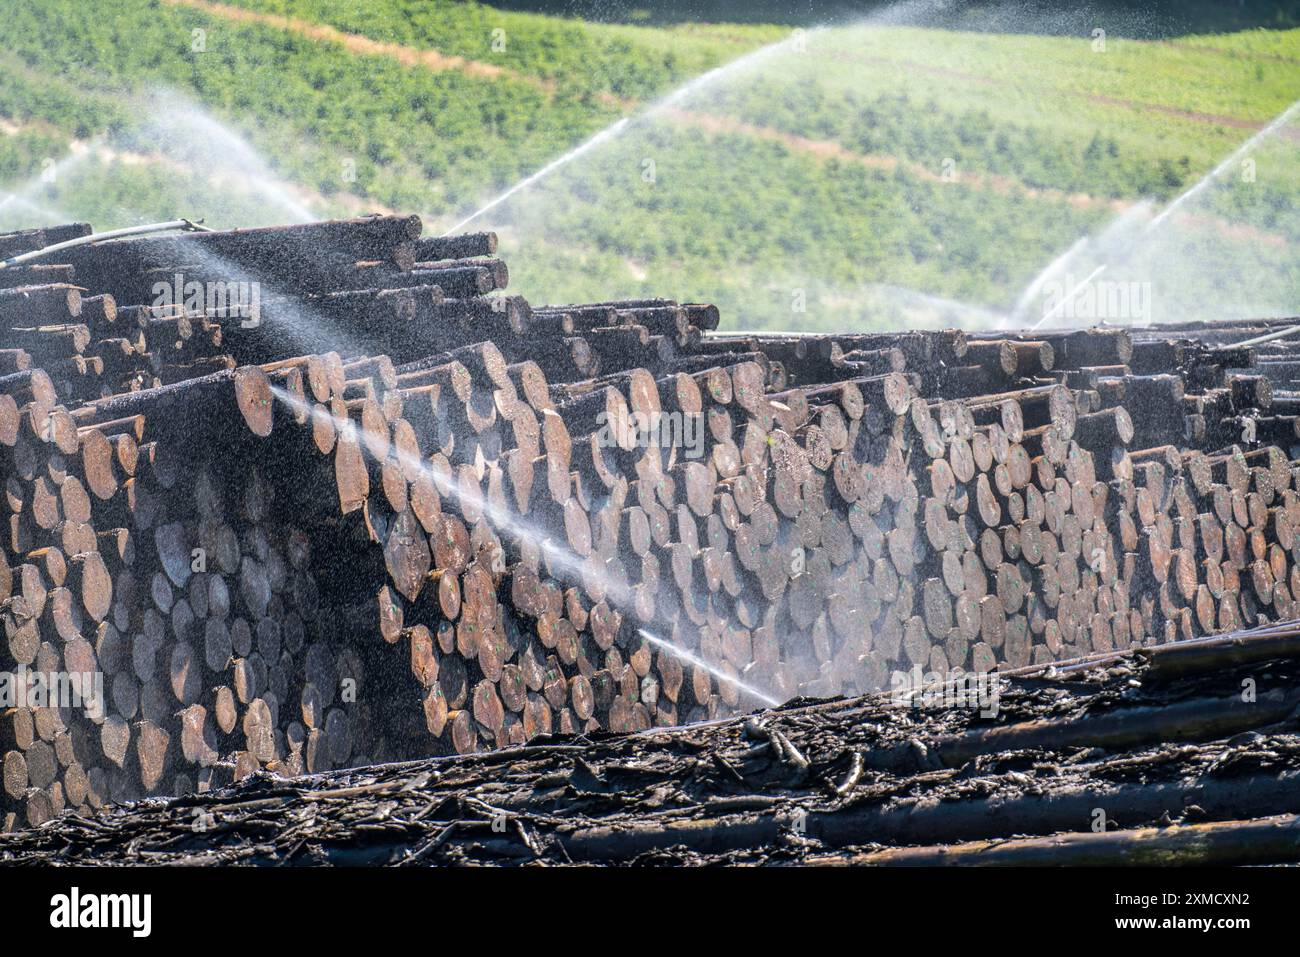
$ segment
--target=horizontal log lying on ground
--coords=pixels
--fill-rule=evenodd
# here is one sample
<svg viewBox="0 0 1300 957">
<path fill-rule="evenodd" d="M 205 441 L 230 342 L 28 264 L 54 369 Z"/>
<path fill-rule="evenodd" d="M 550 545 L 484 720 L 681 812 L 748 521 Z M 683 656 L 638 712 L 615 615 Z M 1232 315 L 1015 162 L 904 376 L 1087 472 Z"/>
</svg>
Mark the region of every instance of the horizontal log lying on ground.
<svg viewBox="0 0 1300 957">
<path fill-rule="evenodd" d="M 1106 832 L 978 842 L 938 847 L 903 848 L 848 855 L 815 856 L 805 862 L 813 865 L 882 866 L 1030 866 L 1034 867 L 1105 866 L 1165 867 L 1170 866 L 1238 866 L 1294 863 L 1300 855 L 1300 815 L 1282 815 L 1246 821 L 1230 821 Z"/>
</svg>

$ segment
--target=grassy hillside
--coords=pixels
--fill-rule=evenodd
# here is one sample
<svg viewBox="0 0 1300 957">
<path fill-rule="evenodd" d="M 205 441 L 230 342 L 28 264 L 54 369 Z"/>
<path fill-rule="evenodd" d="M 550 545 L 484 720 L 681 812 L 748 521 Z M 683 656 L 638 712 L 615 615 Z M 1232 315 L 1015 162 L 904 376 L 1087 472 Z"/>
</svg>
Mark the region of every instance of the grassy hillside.
<svg viewBox="0 0 1300 957">
<path fill-rule="evenodd" d="M 469 3 L 327 0 L 104 0 L 91 8 L 77 0 L 32 0 L 0 20 L 0 179 L 12 196 L 0 200 L 0 227 L 69 216 L 89 218 L 102 228 L 183 214 L 230 226 L 385 208 L 419 211 L 432 229 L 448 228 L 495 195 L 624 116 L 633 118 L 622 132 L 473 222 L 500 230 L 516 288 L 537 302 L 664 294 L 719 302 L 730 326 L 807 328 L 923 321 L 985 321 L 985 310 L 1005 311 L 1044 265 L 1145 200 L 1167 204 L 1300 97 L 1300 30 L 1257 30 L 1138 41 L 1119 19 L 1101 43 L 1088 32 L 1072 35 L 1005 34 L 878 22 L 791 34 L 789 26 L 676 22 L 659 26 L 598 23 Z M 1294 243 L 1300 235 L 1300 124 L 1293 123 L 1252 150 L 1250 175 L 1235 166 L 1136 251 L 1100 249 L 1130 281 L 1161 283 L 1165 315 L 1211 296 L 1231 310 L 1234 285 L 1250 287 L 1252 309 L 1300 305 Z M 660 101 L 684 83 L 728 62 L 739 64 L 664 107 Z"/>
</svg>

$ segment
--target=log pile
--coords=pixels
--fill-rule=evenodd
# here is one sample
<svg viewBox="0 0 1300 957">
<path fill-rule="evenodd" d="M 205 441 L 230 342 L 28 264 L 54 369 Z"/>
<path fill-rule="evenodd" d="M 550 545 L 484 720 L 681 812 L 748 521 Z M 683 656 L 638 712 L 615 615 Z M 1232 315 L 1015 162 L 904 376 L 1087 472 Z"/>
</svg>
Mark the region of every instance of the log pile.
<svg viewBox="0 0 1300 957">
<path fill-rule="evenodd" d="M 920 676 L 1023 668 L 1293 618 L 1300 593 L 1300 482 L 1290 340 L 1235 346 L 1285 323 L 1261 321 L 1204 329 L 1104 329 L 1043 333 L 723 334 L 715 307 L 660 299 L 542 307 L 503 293 L 508 277 L 491 233 L 422 239 L 418 218 L 391 216 L 263 229 L 88 242 L 0 272 L 0 362 L 0 443 L 9 519 L 0 577 L 7 670 L 100 675 L 97 708 L 17 702 L 0 709 L 4 823 L 10 828 L 148 795 L 205 792 L 263 770 L 289 775 L 488 748 L 517 748 L 543 735 L 641 731 L 727 717 L 795 697 L 866 694 Z M 8 256 L 82 227 L 0 238 Z"/>
<path fill-rule="evenodd" d="M 921 695 L 889 693 L 825 702 L 805 701 L 727 721 L 616 736 L 548 736 L 502 750 L 384 765 L 287 780 L 260 771 L 231 789 L 65 816 L 43 827 L 0 837 L 0 863 L 12 865 L 536 865 L 561 864 L 1084 865 L 1256 865 L 1300 862 L 1300 734 L 1294 714 L 1300 698 L 1300 622 L 1235 635 L 1112 653 L 1071 667 L 1041 666 L 995 680 L 976 708 L 953 703 L 953 684 L 931 686 Z"/>
</svg>

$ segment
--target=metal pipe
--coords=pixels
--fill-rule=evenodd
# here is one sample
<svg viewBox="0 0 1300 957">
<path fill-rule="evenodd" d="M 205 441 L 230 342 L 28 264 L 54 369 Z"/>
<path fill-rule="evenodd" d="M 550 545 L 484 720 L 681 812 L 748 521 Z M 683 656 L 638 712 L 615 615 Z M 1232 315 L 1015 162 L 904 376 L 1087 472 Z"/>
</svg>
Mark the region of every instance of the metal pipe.
<svg viewBox="0 0 1300 957">
<path fill-rule="evenodd" d="M 1251 347 L 1291 336 L 1300 331 L 1300 323 L 1281 330 L 1264 334 L 1254 338 L 1232 344 L 1235 347 Z"/>
<path fill-rule="evenodd" d="M 170 221 L 123 228 L 89 235 L 69 240 L 15 256 L 0 262 L 0 268 L 21 264 L 44 256 L 51 253 L 97 241 L 178 229 L 188 231 L 212 231 L 200 223 L 186 219 L 178 219 Z"/>
</svg>

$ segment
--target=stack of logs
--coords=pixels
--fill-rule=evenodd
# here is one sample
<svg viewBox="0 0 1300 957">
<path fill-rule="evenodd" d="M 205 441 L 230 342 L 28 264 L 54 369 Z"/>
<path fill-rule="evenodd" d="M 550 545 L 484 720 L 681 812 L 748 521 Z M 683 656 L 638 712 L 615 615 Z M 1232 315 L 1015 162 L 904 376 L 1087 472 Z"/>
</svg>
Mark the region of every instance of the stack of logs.
<svg viewBox="0 0 1300 957">
<path fill-rule="evenodd" d="M 1300 393 L 1289 392 L 1299 338 L 1236 346 L 1285 322 L 1039 333 L 720 335 L 715 307 L 656 299 L 544 308 L 499 293 L 508 279 L 492 233 L 421 239 L 418 218 L 390 216 L 282 227 L 88 242 L 1 271 L 0 448 L 9 518 L 0 564 L 4 670 L 98 675 L 93 702 L 0 701 L 5 825 L 41 822 L 65 809 L 215 787 L 263 768 L 288 774 L 519 743 L 547 734 L 640 730 L 716 718 L 790 698 L 873 692 L 911 675 L 1020 667 L 1294 617 L 1300 594 L 1300 477 L 1294 463 Z M 6 257 L 89 232 L 76 225 L 0 237 Z"/>
</svg>

